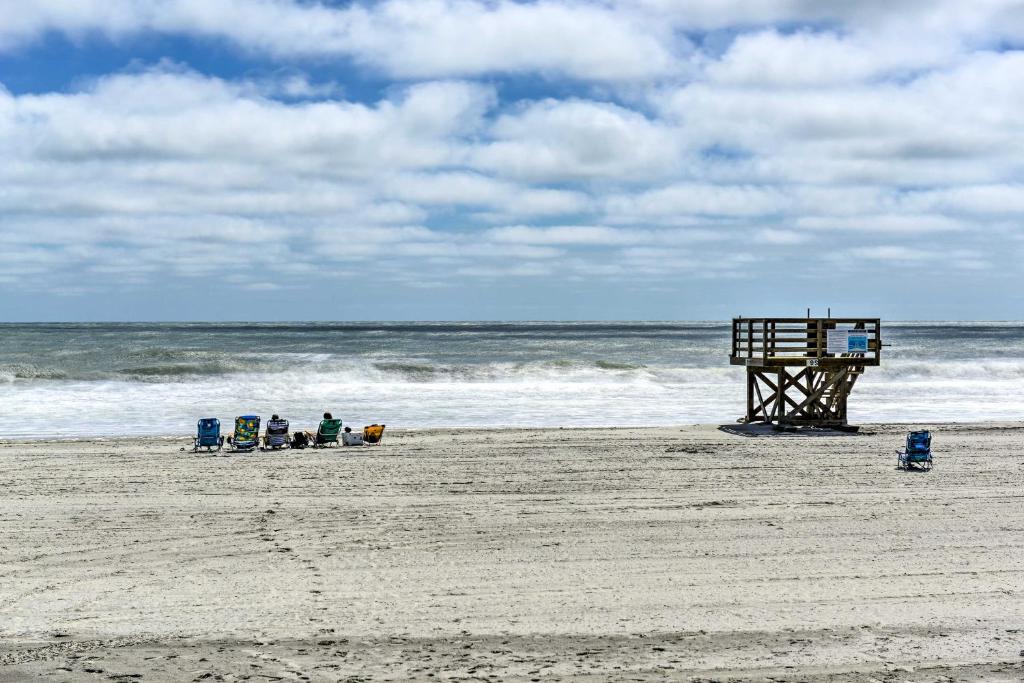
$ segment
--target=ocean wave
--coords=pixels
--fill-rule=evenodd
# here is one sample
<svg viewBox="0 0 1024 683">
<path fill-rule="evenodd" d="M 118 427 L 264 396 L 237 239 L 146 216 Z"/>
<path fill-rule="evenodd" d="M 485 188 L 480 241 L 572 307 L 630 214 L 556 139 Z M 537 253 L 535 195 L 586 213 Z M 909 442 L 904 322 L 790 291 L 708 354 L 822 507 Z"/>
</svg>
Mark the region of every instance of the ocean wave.
<svg viewBox="0 0 1024 683">
<path fill-rule="evenodd" d="M 172 378 L 184 376 L 206 376 L 225 375 L 245 372 L 248 368 L 245 363 L 224 361 L 212 361 L 212 362 L 193 364 L 176 364 L 141 366 L 122 368 L 116 372 L 129 378 L 140 378 L 148 380 L 163 378 Z"/>
<path fill-rule="evenodd" d="M 617 362 L 601 360 L 598 360 L 593 363 L 598 368 L 606 370 L 637 370 L 644 369 L 646 366 L 642 364 L 634 364 L 621 362 Z"/>
<path fill-rule="evenodd" d="M 341 381 L 392 383 L 510 383 L 548 382 L 601 383 L 609 382 L 684 383 L 719 382 L 738 371 L 729 367 L 660 367 L 609 359 L 560 359 L 520 362 L 445 363 L 414 359 L 339 358 L 324 354 L 306 354 L 295 357 L 291 354 L 252 354 L 246 355 L 165 353 L 163 359 L 152 353 L 150 360 L 172 360 L 177 361 L 128 364 L 108 370 L 41 367 L 27 364 L 0 366 L 0 381 L 66 380 L 71 381 L 122 381 L 152 383 L 192 382 L 231 377 L 235 379 L 251 377 L 265 381 L 284 380 L 303 383 Z"/>
<path fill-rule="evenodd" d="M 373 363 L 369 373 L 365 367 L 349 367 L 348 373 L 373 381 L 424 382 L 512 383 L 550 382 L 585 383 L 652 383 L 656 384 L 717 383 L 737 374 L 737 370 L 728 366 L 708 368 L 692 367 L 653 367 L 641 364 L 607 360 L 558 360 L 521 363 L 439 364 L 384 362 Z"/>
<path fill-rule="evenodd" d="M 922 361 L 884 361 L 879 368 L 868 368 L 864 377 L 872 376 L 875 380 L 904 381 L 924 380 L 929 381 L 991 381 L 1018 380 L 1024 377 L 1024 361 L 1014 361 L 985 358 L 959 361 L 940 360 Z"/>
<path fill-rule="evenodd" d="M 67 372 L 61 369 L 36 365 L 29 363 L 17 363 L 13 364 L 0 365 L 0 382 L 12 382 L 16 380 L 66 379 L 68 376 Z"/>
<path fill-rule="evenodd" d="M 539 379 L 555 379 L 561 377 L 566 379 L 588 377 L 620 377 L 632 373 L 639 377 L 647 368 L 643 365 L 606 360 L 578 361 L 566 359 L 520 363 L 442 364 L 434 363 L 388 362 L 372 362 L 372 368 L 380 379 L 392 378 L 413 381 L 482 381 L 523 380 L 533 377 Z M 365 369 L 351 363 L 347 370 L 359 374 Z"/>
<path fill-rule="evenodd" d="M 351 357 L 322 353 L 247 352 L 237 353 L 167 349 L 149 349 L 117 356 L 114 368 L 96 364 L 81 366 L 71 363 L 40 364 L 25 362 L 0 364 L 0 383 L 48 381 L 126 381 L 152 384 L 206 381 L 230 376 L 235 380 L 251 377 L 264 381 L 284 381 L 304 384 L 342 381 L 389 383 L 525 383 L 529 382 L 686 384 L 724 384 L 742 381 L 743 368 L 723 364 L 671 366 L 633 361 L 627 357 L 534 359 L 522 361 L 443 362 L 429 358 L 370 355 Z M 1024 380 L 1024 360 L 982 358 L 970 360 L 887 360 L 879 367 L 868 367 L 862 381 L 873 384 L 923 382 L 1000 382 Z"/>
</svg>

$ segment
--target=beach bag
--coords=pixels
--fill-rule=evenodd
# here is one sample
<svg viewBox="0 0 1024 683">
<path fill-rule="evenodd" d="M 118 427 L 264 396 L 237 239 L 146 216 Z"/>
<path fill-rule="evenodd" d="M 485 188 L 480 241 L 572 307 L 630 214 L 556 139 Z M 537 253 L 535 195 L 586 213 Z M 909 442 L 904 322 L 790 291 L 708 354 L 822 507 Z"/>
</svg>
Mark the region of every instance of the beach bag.
<svg viewBox="0 0 1024 683">
<path fill-rule="evenodd" d="M 292 448 L 305 448 L 309 446 L 309 440 L 304 432 L 298 431 L 293 435 L 292 442 Z"/>
</svg>

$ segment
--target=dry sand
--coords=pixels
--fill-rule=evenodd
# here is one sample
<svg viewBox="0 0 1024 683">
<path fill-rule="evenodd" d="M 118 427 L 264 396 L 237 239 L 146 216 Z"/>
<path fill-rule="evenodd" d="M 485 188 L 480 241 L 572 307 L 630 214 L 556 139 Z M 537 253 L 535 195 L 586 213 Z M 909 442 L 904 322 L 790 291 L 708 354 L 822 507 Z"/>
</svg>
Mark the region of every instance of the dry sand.
<svg viewBox="0 0 1024 683">
<path fill-rule="evenodd" d="M 36 677 L 64 680 L 366 680 L 453 679 L 550 680 L 1020 681 L 1024 675 L 1024 425 L 945 426 L 935 428 L 936 469 L 928 474 L 898 472 L 893 452 L 907 428 L 875 425 L 859 435 L 748 437 L 703 427 L 639 430 L 564 430 L 416 432 L 390 434 L 381 447 L 215 457 L 178 451 L 185 439 L 0 443 L 0 682 Z"/>
</svg>

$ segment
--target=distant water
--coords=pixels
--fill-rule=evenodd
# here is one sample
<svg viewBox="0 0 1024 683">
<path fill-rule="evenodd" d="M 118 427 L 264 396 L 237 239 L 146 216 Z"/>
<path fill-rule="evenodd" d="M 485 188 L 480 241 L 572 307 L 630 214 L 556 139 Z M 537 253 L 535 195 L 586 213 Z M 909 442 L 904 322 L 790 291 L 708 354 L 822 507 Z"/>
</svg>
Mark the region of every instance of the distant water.
<svg viewBox="0 0 1024 683">
<path fill-rule="evenodd" d="M 61 324 L 0 324 L 0 437 L 188 434 L 200 416 L 219 416 L 226 425 L 235 414 L 278 412 L 298 426 L 313 426 L 325 408 L 352 424 L 379 422 L 400 428 L 462 426 L 627 426 L 733 422 L 744 410 L 743 369 L 728 366 L 729 325 L 721 322 L 651 323 Z M 883 323 L 883 367 L 866 369 L 848 405 L 853 422 L 1018 420 L 1024 417 L 1024 323 Z"/>
</svg>

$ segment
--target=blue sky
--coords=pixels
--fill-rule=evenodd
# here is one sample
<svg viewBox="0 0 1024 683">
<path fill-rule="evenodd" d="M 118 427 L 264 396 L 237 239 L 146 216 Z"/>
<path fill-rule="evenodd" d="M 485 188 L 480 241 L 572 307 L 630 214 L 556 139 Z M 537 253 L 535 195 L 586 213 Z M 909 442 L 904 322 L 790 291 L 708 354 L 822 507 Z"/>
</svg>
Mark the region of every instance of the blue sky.
<svg viewBox="0 0 1024 683">
<path fill-rule="evenodd" d="M 41 0 L 1 3 L 0 45 L 0 320 L 447 319 L 708 319 L 817 310 L 905 319 L 1024 319 L 1024 51 L 1024 3 L 1015 0 L 867 2 L 717 0 L 605 2 L 492 2 L 432 0 L 340 4 L 279 0 Z"/>
</svg>

